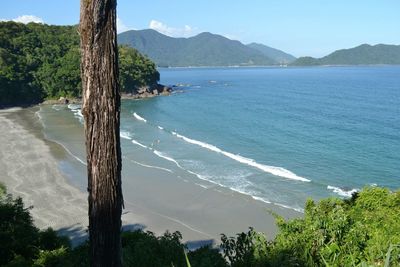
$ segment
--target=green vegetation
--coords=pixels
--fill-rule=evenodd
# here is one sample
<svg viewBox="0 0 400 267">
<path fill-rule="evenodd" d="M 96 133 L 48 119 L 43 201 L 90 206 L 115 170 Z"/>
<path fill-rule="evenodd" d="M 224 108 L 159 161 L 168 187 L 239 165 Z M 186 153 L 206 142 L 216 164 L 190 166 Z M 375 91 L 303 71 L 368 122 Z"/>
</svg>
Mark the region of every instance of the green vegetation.
<svg viewBox="0 0 400 267">
<path fill-rule="evenodd" d="M 155 87 L 160 78 L 160 74 L 156 69 L 155 64 L 146 57 L 142 56 L 137 50 L 124 45 L 119 46 L 119 63 L 120 81 L 121 91 L 129 93 L 135 93 L 138 88 L 149 86 L 151 87 Z"/>
<path fill-rule="evenodd" d="M 392 192 L 383 188 L 366 188 L 348 200 L 343 200 L 336 198 L 329 198 L 316 203 L 310 199 L 306 204 L 304 218 L 286 221 L 282 218 L 277 218 L 279 233 L 272 242 L 265 241 L 265 237 L 262 233 L 258 233 L 251 229 L 247 234 L 240 234 L 235 238 L 227 238 L 223 236 L 222 243 L 224 254 L 228 256 L 233 266 L 384 266 L 386 260 L 391 264 L 386 266 L 400 266 L 400 225 L 398 221 L 400 214 L 400 191 Z"/>
<path fill-rule="evenodd" d="M 5 186 L 1 185 L 4 190 L 0 195 L 0 257 L 0 266 L 51 266 L 40 264 L 52 258 L 59 258 L 61 251 L 65 251 L 70 248 L 69 241 L 67 237 L 58 237 L 55 231 L 50 228 L 44 231 L 40 231 L 33 225 L 33 221 L 28 209 L 32 207 L 25 208 L 21 198 L 13 199 L 11 195 L 5 193 Z"/>
<path fill-rule="evenodd" d="M 44 99 L 64 97 L 79 97 L 81 93 L 80 64 L 79 36 L 77 26 L 59 26 L 30 23 L 26 25 L 13 22 L 0 22 L 0 96 L 1 100 L 0 105 L 9 105 L 38 103 Z M 120 70 L 121 88 L 123 92 L 135 93 L 138 88 L 156 85 L 159 79 L 159 74 L 154 64 L 135 50 L 127 47 L 120 47 Z"/>
<path fill-rule="evenodd" d="M 165 67 L 208 66 L 243 66 L 266 65 L 274 65 L 280 63 L 257 50 L 247 46 L 237 41 L 231 40 L 222 36 L 205 32 L 193 37 L 187 38 L 174 38 L 166 36 L 153 30 L 143 30 L 137 31 L 131 30 L 118 35 L 118 43 L 125 44 L 136 49 L 142 53 L 148 56 L 159 66 Z"/>
<path fill-rule="evenodd" d="M 199 267 L 213 267 L 276 266 L 400 266 L 400 225 L 398 221 L 400 214 L 400 191 L 392 192 L 384 188 L 366 188 L 348 200 L 329 198 L 316 203 L 310 199 L 306 204 L 304 217 L 287 221 L 277 215 L 279 232 L 274 240 L 268 242 L 265 235 L 252 229 L 235 237 L 221 236 L 221 250 L 205 247 L 186 253 L 187 247 L 181 242 L 182 237 L 179 232 L 167 233 L 159 237 L 150 232 L 136 231 L 122 233 L 123 262 L 125 266 L 186 266 Z M 0 187 L 4 189 L 4 193 L 0 193 L 0 219 L 0 266 L 30 266 L 34 267 L 45 266 L 88 266 L 88 243 L 73 248 L 70 245 L 67 238 L 57 236 L 52 229 L 41 231 L 34 226 L 28 208 L 24 208 L 21 198 L 14 199 L 5 193 L 4 185 Z"/>
<path fill-rule="evenodd" d="M 373 46 L 366 44 L 365 44 L 349 49 L 338 50 L 326 56 L 321 58 L 303 57 L 299 58 L 290 65 L 298 66 L 326 65 L 365 65 L 388 64 L 400 64 L 400 45 L 390 45 L 380 44 Z"/>
<path fill-rule="evenodd" d="M 296 60 L 296 56 L 295 58 L 294 56 L 277 49 L 261 44 L 257 43 L 251 43 L 246 46 L 255 49 L 261 52 L 266 56 L 272 59 L 278 63 L 281 64 L 287 64 L 291 63 Z"/>
</svg>

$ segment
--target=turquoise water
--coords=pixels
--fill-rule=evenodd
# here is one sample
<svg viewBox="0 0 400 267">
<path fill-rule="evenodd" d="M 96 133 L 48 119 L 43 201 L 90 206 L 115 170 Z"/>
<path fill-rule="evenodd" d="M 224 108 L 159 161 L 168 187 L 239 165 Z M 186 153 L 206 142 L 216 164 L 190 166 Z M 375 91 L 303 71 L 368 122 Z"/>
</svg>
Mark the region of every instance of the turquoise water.
<svg viewBox="0 0 400 267">
<path fill-rule="evenodd" d="M 178 92 L 168 97 L 160 97 L 137 101 L 125 99 L 122 103 L 121 135 L 123 139 L 124 168 L 129 168 L 130 164 L 143 164 L 181 174 L 188 173 L 186 180 L 207 188 L 227 187 L 252 196 L 258 200 L 300 210 L 309 196 L 318 199 L 329 196 L 347 196 L 366 185 L 379 185 L 395 189 L 400 187 L 400 66 L 381 67 L 264 68 L 208 68 L 160 69 L 162 84 L 179 84 Z M 80 126 L 79 115 L 75 109 L 75 123 Z M 78 158 L 84 158 L 82 151 Z M 72 119 L 74 114 L 68 110 Z"/>
</svg>

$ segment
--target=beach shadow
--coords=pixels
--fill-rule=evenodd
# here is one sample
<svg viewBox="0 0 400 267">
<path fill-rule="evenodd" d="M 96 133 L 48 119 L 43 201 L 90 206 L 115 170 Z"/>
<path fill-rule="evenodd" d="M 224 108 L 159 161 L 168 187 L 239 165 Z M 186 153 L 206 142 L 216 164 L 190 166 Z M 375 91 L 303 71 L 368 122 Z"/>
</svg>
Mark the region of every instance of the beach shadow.
<svg viewBox="0 0 400 267">
<path fill-rule="evenodd" d="M 139 230 L 145 231 L 143 230 L 147 227 L 145 225 L 141 224 L 125 224 L 127 225 L 123 225 L 121 230 L 123 231 L 121 232 L 131 232 Z"/>
<path fill-rule="evenodd" d="M 68 227 L 61 228 L 56 231 L 59 236 L 67 236 L 70 240 L 72 247 L 75 247 L 79 245 L 88 240 L 89 235 L 87 227 L 82 227 L 81 225 L 77 224 L 72 226 Z M 143 230 L 147 227 L 146 226 L 142 224 L 127 224 L 122 226 L 121 231 L 123 232 L 132 231 Z"/>
<path fill-rule="evenodd" d="M 82 226 L 78 224 L 67 227 L 66 227 L 58 229 L 57 232 L 59 236 L 65 236 L 69 237 L 72 247 L 76 247 L 84 242 L 88 239 L 88 228 L 86 227 L 82 227 Z"/>
<path fill-rule="evenodd" d="M 192 251 L 198 249 L 202 247 L 207 246 L 213 247 L 215 244 L 215 240 L 213 239 L 209 239 L 207 240 L 203 240 L 187 241 L 185 244 L 190 251 Z"/>
</svg>

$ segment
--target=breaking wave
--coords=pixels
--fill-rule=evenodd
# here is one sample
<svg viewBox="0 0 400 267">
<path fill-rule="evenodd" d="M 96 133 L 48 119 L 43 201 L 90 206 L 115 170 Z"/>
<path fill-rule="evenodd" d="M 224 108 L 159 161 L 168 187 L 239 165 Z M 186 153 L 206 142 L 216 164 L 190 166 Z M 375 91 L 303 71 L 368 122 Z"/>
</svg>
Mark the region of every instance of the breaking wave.
<svg viewBox="0 0 400 267">
<path fill-rule="evenodd" d="M 327 189 L 332 191 L 340 196 L 347 197 L 351 197 L 353 193 L 355 193 L 359 191 L 359 189 L 349 189 L 341 188 L 329 185 L 328 184 Z"/>
<path fill-rule="evenodd" d="M 146 123 L 147 121 L 147 120 L 140 116 L 139 116 L 135 111 L 133 115 L 137 120 L 142 121 Z"/>
<path fill-rule="evenodd" d="M 281 177 L 293 180 L 296 180 L 306 182 L 310 182 L 310 180 L 303 177 L 299 176 L 292 172 L 288 170 L 281 167 L 271 166 L 258 163 L 252 159 L 248 158 L 225 151 L 213 145 L 189 138 L 179 134 L 175 132 L 172 132 L 173 135 L 187 142 L 207 149 L 214 152 L 219 153 L 236 161 L 256 168 L 262 171 Z"/>
</svg>

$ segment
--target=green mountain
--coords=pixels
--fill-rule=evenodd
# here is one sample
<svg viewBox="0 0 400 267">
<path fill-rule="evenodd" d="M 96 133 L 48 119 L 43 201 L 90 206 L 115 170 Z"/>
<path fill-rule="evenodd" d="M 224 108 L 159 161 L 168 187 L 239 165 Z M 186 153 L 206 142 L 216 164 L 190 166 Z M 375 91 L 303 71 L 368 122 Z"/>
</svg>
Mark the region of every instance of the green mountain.
<svg viewBox="0 0 400 267">
<path fill-rule="evenodd" d="M 249 47 L 257 50 L 264 54 L 266 56 L 281 64 L 287 64 L 291 63 L 296 60 L 296 57 L 283 51 L 258 43 L 251 43 L 247 45 Z"/>
<path fill-rule="evenodd" d="M 292 65 L 300 66 L 321 65 L 364 65 L 387 64 L 400 64 L 400 45 L 390 45 L 380 44 L 372 46 L 367 44 L 364 44 L 359 46 L 349 49 L 338 50 L 322 58 L 302 57 L 293 62 Z"/>
<path fill-rule="evenodd" d="M 158 65 L 163 66 L 181 67 L 188 66 L 244 66 L 267 65 L 274 65 L 280 63 L 268 57 L 261 52 L 245 45 L 238 41 L 231 40 L 222 36 L 205 32 L 193 37 L 187 38 L 173 38 L 162 34 L 154 30 L 147 29 L 137 31 L 133 30 L 122 33 L 118 35 L 118 43 L 125 44 L 137 49 L 137 50 L 146 55 Z"/>
</svg>

